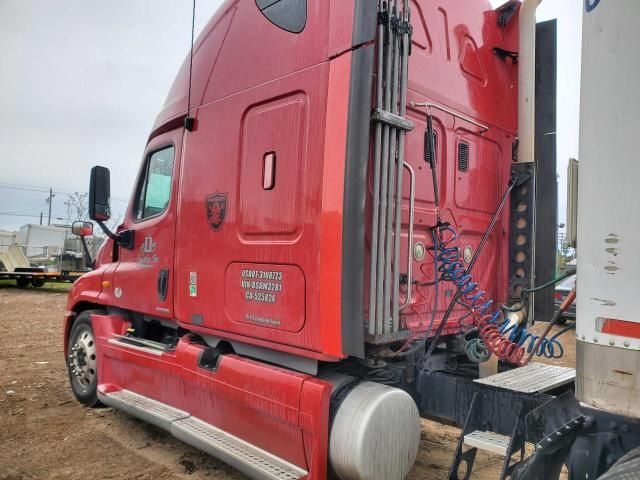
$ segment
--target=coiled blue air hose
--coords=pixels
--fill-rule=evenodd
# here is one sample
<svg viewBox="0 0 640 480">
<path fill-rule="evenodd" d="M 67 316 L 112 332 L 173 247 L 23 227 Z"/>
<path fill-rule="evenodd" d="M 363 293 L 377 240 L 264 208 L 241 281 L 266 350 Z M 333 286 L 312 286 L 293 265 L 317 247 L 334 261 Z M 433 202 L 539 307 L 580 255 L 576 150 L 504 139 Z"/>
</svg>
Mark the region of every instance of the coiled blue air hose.
<svg viewBox="0 0 640 480">
<path fill-rule="evenodd" d="M 528 331 L 525 326 L 519 326 L 508 321 L 503 308 L 493 308 L 493 300 L 486 298 L 486 292 L 482 290 L 464 266 L 460 258 L 460 249 L 455 244 L 457 233 L 449 224 L 438 227 L 441 237 L 448 236 L 448 238 L 439 238 L 434 228 L 434 257 L 435 271 L 439 272 L 442 280 L 451 282 L 460 290 L 462 303 L 474 313 L 474 326 L 480 330 L 479 338 L 466 340 L 466 350 L 470 360 L 479 362 L 486 361 L 492 352 L 503 359 L 515 362 L 521 360 L 523 352 L 530 353 L 536 348 L 535 355 L 558 359 L 563 356 L 564 348 L 558 337 L 569 329 L 564 329 L 552 337 L 544 339 L 535 347 L 540 337 Z M 436 282 L 440 275 L 436 274 Z"/>
</svg>

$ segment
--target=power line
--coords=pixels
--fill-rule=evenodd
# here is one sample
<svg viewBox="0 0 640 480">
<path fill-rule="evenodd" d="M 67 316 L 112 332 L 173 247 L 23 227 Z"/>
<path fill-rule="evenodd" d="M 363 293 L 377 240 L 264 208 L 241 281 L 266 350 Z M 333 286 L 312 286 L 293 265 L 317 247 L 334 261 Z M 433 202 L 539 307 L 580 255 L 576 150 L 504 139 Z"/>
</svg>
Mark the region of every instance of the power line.
<svg viewBox="0 0 640 480">
<path fill-rule="evenodd" d="M 9 215 L 11 215 L 9 214 L 15 215 L 32 212 L 35 210 L 42 210 L 47 208 L 47 206 L 35 206 L 37 207 L 32 207 L 21 210 L 10 212 L 3 213 Z"/>
<path fill-rule="evenodd" d="M 36 192 L 49 193 L 49 187 L 46 188 L 37 186 L 21 184 L 12 184 L 8 183 L 0 182 L 0 188 L 13 190 L 24 191 Z M 66 189 L 53 188 L 54 193 L 60 193 L 68 195 L 79 194 L 89 194 L 85 191 L 72 190 Z M 118 202 L 128 202 L 128 199 L 125 199 L 116 197 L 112 197 L 111 200 Z"/>
<path fill-rule="evenodd" d="M 50 187 L 46 187 L 37 185 L 23 184 L 16 184 L 12 183 L 0 182 L 0 188 L 31 191 L 45 192 L 49 191 Z M 57 192 L 70 194 L 77 193 L 81 193 L 76 190 L 69 189 L 63 188 L 56 188 Z"/>
<path fill-rule="evenodd" d="M 27 187 L 31 188 L 38 189 L 48 190 L 49 187 L 45 187 L 40 185 L 22 184 L 7 182 L 0 182 L 0 185 L 4 185 L 14 187 Z"/>
<path fill-rule="evenodd" d="M 40 218 L 40 214 L 35 215 L 33 214 L 23 214 L 7 212 L 0 212 L 0 216 L 8 216 L 25 217 L 36 218 Z M 52 216 L 51 218 L 57 220 L 66 220 L 64 219 L 65 218 Z"/>
<path fill-rule="evenodd" d="M 0 183 L 0 188 L 13 190 L 24 191 L 37 192 L 41 192 L 43 193 L 48 192 L 48 189 L 46 190 L 37 189 L 33 188 L 27 188 L 23 187 L 13 186 L 1 185 Z"/>
</svg>

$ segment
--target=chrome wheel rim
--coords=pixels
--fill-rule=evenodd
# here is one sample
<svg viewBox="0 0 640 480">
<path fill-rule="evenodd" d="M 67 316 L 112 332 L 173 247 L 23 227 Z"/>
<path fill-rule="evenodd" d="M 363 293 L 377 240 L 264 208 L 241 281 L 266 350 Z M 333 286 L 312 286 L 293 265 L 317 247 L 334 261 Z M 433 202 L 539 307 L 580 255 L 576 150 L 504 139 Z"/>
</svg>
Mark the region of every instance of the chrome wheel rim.
<svg viewBox="0 0 640 480">
<path fill-rule="evenodd" d="M 78 334 L 68 356 L 69 363 L 69 367 L 72 378 L 79 387 L 85 390 L 92 386 L 96 378 L 97 369 L 96 368 L 96 350 L 94 337 L 88 329 L 83 329 Z"/>
</svg>

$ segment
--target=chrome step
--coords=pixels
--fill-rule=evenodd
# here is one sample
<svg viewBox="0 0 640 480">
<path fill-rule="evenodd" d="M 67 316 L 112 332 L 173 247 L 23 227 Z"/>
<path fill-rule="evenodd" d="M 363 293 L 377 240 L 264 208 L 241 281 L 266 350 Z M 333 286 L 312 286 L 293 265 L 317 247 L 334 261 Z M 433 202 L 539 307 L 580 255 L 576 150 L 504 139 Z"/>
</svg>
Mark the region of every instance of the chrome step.
<svg viewBox="0 0 640 480">
<path fill-rule="evenodd" d="M 560 386 L 573 382 L 576 375 L 575 369 L 571 368 L 551 365 L 540 363 L 531 363 L 525 366 L 493 375 L 480 379 L 476 379 L 475 382 L 491 386 L 524 393 L 540 393 L 548 391 Z"/>
<path fill-rule="evenodd" d="M 108 340 L 110 343 L 144 351 L 157 355 L 161 355 L 167 352 L 174 351 L 176 347 L 151 340 L 129 336 L 119 335 L 114 335 L 114 338 Z"/>
<path fill-rule="evenodd" d="M 479 449 L 503 456 L 507 456 L 508 449 L 510 442 L 510 437 L 493 432 L 487 431 L 475 431 L 464 436 L 464 444 L 470 447 L 478 448 Z"/>
<path fill-rule="evenodd" d="M 105 394 L 98 392 L 98 399 L 103 403 L 109 406 L 127 413 L 166 430 L 169 430 L 172 422 L 189 417 L 189 413 L 174 408 L 168 405 L 138 394 L 128 390 L 121 390 Z"/>
<path fill-rule="evenodd" d="M 98 392 L 98 398 L 102 403 L 125 412 L 163 429 L 169 432 L 180 440 L 221 460 L 237 469 L 252 478 L 263 480 L 297 480 L 308 475 L 307 471 L 280 458 L 245 441 L 192 416 L 188 413 L 131 391 L 125 389 L 108 393 Z"/>
<path fill-rule="evenodd" d="M 273 455 L 215 427 L 193 417 L 174 421 L 171 427 L 171 433 L 178 439 L 215 457 L 236 468 L 240 471 L 253 478 L 275 480 L 297 480 L 307 475 L 308 472 Z"/>
</svg>

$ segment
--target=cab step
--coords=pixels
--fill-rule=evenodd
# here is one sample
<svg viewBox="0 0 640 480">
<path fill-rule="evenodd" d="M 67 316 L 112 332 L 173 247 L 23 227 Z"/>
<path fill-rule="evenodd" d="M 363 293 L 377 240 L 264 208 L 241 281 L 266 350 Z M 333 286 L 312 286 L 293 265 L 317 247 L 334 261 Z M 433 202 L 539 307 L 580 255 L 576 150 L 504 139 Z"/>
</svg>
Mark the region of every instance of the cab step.
<svg viewBox="0 0 640 480">
<path fill-rule="evenodd" d="M 172 422 L 189 417 L 188 413 L 174 408 L 165 404 L 125 389 L 103 394 L 98 391 L 98 398 L 100 402 L 106 405 L 125 412 L 165 430 L 169 430 Z"/>
<path fill-rule="evenodd" d="M 525 366 L 479 379 L 474 382 L 490 386 L 529 394 L 546 392 L 575 381 L 576 374 L 575 369 L 571 368 L 539 363 L 531 363 Z"/>
<path fill-rule="evenodd" d="M 192 416 L 188 413 L 131 391 L 124 389 L 106 393 L 98 392 L 98 397 L 101 402 L 152 424 L 167 431 L 180 440 L 213 456 L 232 466 L 251 478 L 263 480 L 297 480 L 309 475 L 307 471 L 288 462 Z"/>
<path fill-rule="evenodd" d="M 221 460 L 253 478 L 277 480 L 297 480 L 307 475 L 308 472 L 244 441 L 196 418 L 190 417 L 185 419 L 177 420 L 172 424 L 171 433 L 180 440 Z"/>
<path fill-rule="evenodd" d="M 483 451 L 502 456 L 501 480 L 512 478 L 558 478 L 566 452 L 561 451 L 581 427 L 584 420 L 570 385 L 575 375 L 575 370 L 541 364 L 534 364 L 527 367 L 518 368 L 517 373 L 523 371 L 537 379 L 529 384 L 513 371 L 506 372 L 488 377 L 478 385 L 471 402 L 449 471 L 448 480 L 468 480 L 473 477 L 472 473 L 477 453 Z M 553 396 L 540 390 L 554 390 L 565 384 L 563 394 Z M 543 382 L 542 376 L 549 374 L 551 381 Z"/>
<path fill-rule="evenodd" d="M 464 436 L 464 445 L 486 451 L 503 456 L 503 457 L 507 455 L 511 439 L 509 436 L 503 435 L 493 432 L 476 430 Z"/>
<path fill-rule="evenodd" d="M 528 410 L 527 402 L 516 397 L 522 397 L 522 393 L 515 395 L 510 392 L 500 395 L 497 389 L 488 389 L 484 391 L 479 391 L 475 393 L 460 436 L 449 471 L 448 480 L 468 480 L 473 477 L 472 473 L 478 451 L 483 451 L 502 456 L 502 466 L 500 480 L 510 479 L 515 464 L 513 456 L 519 452 L 519 461 L 523 461 L 525 450 L 525 431 L 524 419 Z M 505 418 L 505 412 L 500 407 L 500 402 L 518 402 L 516 416 L 511 409 L 504 409 L 508 412 Z M 465 467 L 459 472 L 461 466 Z M 511 398 L 501 398 L 503 396 Z"/>
</svg>

